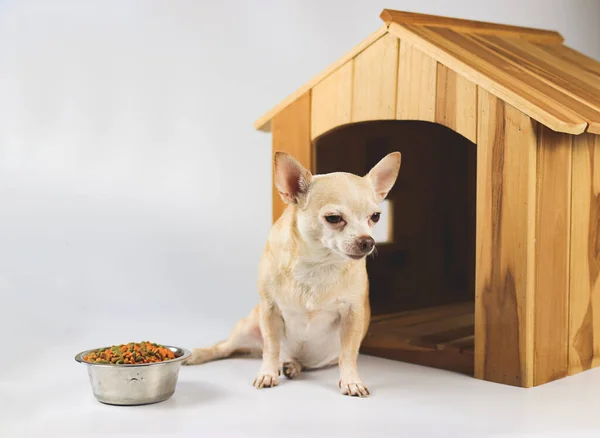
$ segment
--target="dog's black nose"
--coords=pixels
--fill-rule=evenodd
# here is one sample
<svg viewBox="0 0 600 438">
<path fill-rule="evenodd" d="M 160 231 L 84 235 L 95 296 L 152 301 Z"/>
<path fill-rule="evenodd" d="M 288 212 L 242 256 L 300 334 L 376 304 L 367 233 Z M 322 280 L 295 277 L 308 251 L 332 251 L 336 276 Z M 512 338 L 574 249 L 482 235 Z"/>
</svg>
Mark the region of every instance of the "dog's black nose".
<svg viewBox="0 0 600 438">
<path fill-rule="evenodd" d="M 358 247 L 362 253 L 368 253 L 372 250 L 375 245 L 375 241 L 372 237 L 368 236 L 364 236 L 357 239 L 357 243 Z"/>
</svg>

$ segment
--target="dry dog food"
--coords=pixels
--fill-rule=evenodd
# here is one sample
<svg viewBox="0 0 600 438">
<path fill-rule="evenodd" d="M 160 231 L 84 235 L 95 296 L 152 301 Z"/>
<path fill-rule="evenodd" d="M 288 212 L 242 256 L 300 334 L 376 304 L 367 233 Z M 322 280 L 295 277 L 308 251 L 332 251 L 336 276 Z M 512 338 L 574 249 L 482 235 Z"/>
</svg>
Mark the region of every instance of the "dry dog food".
<svg viewBox="0 0 600 438">
<path fill-rule="evenodd" d="M 175 354 L 170 350 L 161 345 L 144 341 L 145 342 L 123 344 L 104 349 L 100 349 L 85 356 L 82 358 L 87 362 L 110 364 L 138 364 L 160 362 L 167 361 L 176 358 Z"/>
</svg>

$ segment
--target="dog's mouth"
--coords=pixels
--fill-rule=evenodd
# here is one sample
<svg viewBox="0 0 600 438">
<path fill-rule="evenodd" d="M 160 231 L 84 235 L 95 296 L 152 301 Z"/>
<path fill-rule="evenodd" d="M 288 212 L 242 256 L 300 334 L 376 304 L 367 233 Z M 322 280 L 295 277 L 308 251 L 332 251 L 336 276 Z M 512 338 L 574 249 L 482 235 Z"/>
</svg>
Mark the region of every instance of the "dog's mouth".
<svg viewBox="0 0 600 438">
<path fill-rule="evenodd" d="M 365 254 L 357 255 L 351 254 L 347 254 L 346 252 L 345 256 L 349 258 L 355 260 L 359 260 L 365 257 L 367 255 Z"/>
</svg>

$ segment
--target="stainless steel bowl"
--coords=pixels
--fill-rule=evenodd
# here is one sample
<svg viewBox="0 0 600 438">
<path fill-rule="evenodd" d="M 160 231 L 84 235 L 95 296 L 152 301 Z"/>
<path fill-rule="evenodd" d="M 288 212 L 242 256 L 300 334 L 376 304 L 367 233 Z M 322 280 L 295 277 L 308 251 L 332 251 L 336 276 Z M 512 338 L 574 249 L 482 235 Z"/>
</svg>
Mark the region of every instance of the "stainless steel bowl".
<svg viewBox="0 0 600 438">
<path fill-rule="evenodd" d="M 86 365 L 93 393 L 96 399 L 103 403 L 115 405 L 141 405 L 164 401 L 171 397 L 175 391 L 178 375 L 182 362 L 191 355 L 190 351 L 179 347 L 164 346 L 174 352 L 176 358 L 168 361 L 142 364 L 110 364 L 92 363 L 84 361 L 83 357 L 102 348 L 91 349 L 80 353 L 75 356 L 76 361 Z"/>
</svg>

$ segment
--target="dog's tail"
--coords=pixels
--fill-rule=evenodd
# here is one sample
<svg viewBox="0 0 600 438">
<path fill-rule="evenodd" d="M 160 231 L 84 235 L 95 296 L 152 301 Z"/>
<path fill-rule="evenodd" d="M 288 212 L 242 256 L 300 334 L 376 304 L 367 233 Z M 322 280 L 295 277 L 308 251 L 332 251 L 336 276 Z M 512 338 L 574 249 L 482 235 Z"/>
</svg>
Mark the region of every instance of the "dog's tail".
<svg viewBox="0 0 600 438">
<path fill-rule="evenodd" d="M 192 355 L 184 363 L 184 365 L 195 365 L 236 356 L 244 356 L 261 357 L 263 348 L 262 339 L 258 322 L 258 307 L 255 307 L 251 313 L 236 324 L 228 339 L 220 342 L 209 348 L 196 348 L 192 349 Z"/>
<path fill-rule="evenodd" d="M 187 365 L 196 365 L 229 357 L 234 353 L 227 341 L 222 341 L 209 348 L 193 348 L 191 351 L 191 356 L 182 364 Z"/>
</svg>

